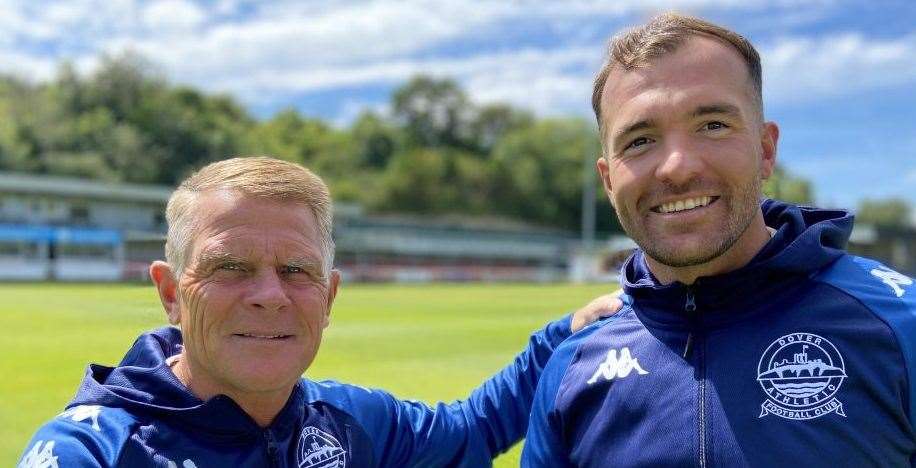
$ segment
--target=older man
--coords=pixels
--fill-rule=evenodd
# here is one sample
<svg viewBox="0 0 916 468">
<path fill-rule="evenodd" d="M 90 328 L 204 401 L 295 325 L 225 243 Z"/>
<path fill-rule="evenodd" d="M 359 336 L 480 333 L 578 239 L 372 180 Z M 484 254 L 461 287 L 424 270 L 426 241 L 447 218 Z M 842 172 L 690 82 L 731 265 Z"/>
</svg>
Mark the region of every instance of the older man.
<svg viewBox="0 0 916 468">
<path fill-rule="evenodd" d="M 182 183 L 170 198 L 167 209 L 168 231 L 165 262 L 155 262 L 149 269 L 170 323 L 181 328 L 166 327 L 141 336 L 116 368 L 91 365 L 77 395 L 65 411 L 38 431 L 19 465 L 23 467 L 157 466 L 164 467 L 289 466 L 303 468 L 331 467 L 484 466 L 522 436 L 539 372 L 556 345 L 571 333 L 569 316 L 533 335 L 528 348 L 513 363 L 473 392 L 468 400 L 431 407 L 418 402 L 397 400 L 387 393 L 334 382 L 316 382 L 300 378 L 317 353 L 341 277 L 332 267 L 331 199 L 323 181 L 301 166 L 268 158 L 235 158 L 209 165 Z"/>
<path fill-rule="evenodd" d="M 622 282 L 628 298 L 619 314 L 563 343 L 551 359 L 538 386 L 522 463 L 525 467 L 690 466 L 910 466 L 916 454 L 916 300 L 912 280 L 873 261 L 844 253 L 853 218 L 844 212 L 801 208 L 771 201 L 759 205 L 762 181 L 773 173 L 779 128 L 763 119 L 760 60 L 753 46 L 738 34 L 696 18 L 667 13 L 614 39 L 610 46 L 610 56 L 595 82 L 593 104 L 600 126 L 604 153 L 597 161 L 598 171 L 622 224 L 641 249 L 623 265 Z"/>
</svg>

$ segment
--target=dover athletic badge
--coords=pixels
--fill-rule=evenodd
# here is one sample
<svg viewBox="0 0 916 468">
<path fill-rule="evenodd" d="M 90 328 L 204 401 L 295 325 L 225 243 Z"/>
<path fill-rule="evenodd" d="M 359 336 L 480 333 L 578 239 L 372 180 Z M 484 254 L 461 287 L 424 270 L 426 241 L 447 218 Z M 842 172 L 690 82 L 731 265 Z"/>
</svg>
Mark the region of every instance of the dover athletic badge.
<svg viewBox="0 0 916 468">
<path fill-rule="evenodd" d="M 767 398 L 761 405 L 760 418 L 772 414 L 783 418 L 795 420 L 806 420 L 816 418 L 832 412 L 845 417 L 843 405 L 835 396 L 846 377 L 843 358 L 835 346 L 828 340 L 815 334 L 798 332 L 786 335 L 777 339 L 765 350 L 758 364 L 757 379 L 766 394 Z"/>
<path fill-rule="evenodd" d="M 312 426 L 307 426 L 302 432 L 299 440 L 298 449 L 298 464 L 299 468 L 345 468 L 346 462 L 346 451 L 342 448 L 340 443 L 331 435 Z"/>
</svg>

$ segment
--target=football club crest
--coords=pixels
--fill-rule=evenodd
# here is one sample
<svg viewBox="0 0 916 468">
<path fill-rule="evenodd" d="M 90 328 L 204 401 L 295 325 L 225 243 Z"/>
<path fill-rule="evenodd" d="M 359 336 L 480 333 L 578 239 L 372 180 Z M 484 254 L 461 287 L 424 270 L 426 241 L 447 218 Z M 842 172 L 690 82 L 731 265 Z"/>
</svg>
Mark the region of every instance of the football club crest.
<svg viewBox="0 0 916 468">
<path fill-rule="evenodd" d="M 828 340 L 815 334 L 798 332 L 783 336 L 774 341 L 764 352 L 758 364 L 757 379 L 766 394 L 767 398 L 761 405 L 760 418 L 772 414 L 783 418 L 795 420 L 806 420 L 816 418 L 832 412 L 845 417 L 843 405 L 835 396 L 846 377 L 843 358 L 835 346 Z"/>
<path fill-rule="evenodd" d="M 345 468 L 346 464 L 346 452 L 341 446 L 337 439 L 331 435 L 312 426 L 304 428 L 300 436 L 297 451 L 299 468 Z"/>
</svg>

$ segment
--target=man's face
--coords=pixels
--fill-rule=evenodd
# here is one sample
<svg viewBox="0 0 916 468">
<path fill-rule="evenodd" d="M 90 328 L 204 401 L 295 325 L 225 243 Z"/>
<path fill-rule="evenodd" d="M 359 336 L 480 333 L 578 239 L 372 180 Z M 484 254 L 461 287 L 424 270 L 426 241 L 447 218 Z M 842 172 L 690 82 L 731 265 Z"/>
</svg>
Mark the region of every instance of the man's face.
<svg viewBox="0 0 916 468">
<path fill-rule="evenodd" d="M 607 81 L 602 104 L 606 158 L 599 159 L 598 168 L 609 197 L 625 230 L 649 256 L 665 266 L 682 267 L 704 264 L 726 252 L 744 233 L 758 211 L 761 181 L 769 176 L 775 162 L 776 126 L 761 122 L 745 64 L 736 51 L 714 39 L 696 36 L 689 39 L 674 52 L 652 61 L 650 66 L 630 71 L 614 68 Z"/>
<path fill-rule="evenodd" d="M 328 320 L 339 277 L 335 271 L 329 279 L 323 277 L 316 219 L 310 210 L 302 204 L 259 199 L 227 191 L 214 191 L 201 194 L 196 210 L 198 225 L 189 255 L 189 263 L 178 284 L 178 308 L 186 356 L 195 380 L 204 380 L 217 388 L 239 392 L 259 392 L 287 388 L 297 380 L 314 359 Z"/>
</svg>

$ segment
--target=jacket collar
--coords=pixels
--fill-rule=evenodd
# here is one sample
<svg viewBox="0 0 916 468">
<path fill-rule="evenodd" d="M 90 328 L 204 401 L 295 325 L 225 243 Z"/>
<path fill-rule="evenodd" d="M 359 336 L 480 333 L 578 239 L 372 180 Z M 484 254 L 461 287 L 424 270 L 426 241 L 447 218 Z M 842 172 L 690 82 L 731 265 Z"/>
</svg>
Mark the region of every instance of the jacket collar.
<svg viewBox="0 0 916 468">
<path fill-rule="evenodd" d="M 774 236 L 748 264 L 737 270 L 719 275 L 698 278 L 692 286 L 677 282 L 662 286 L 649 270 L 643 252 L 639 249 L 623 264 L 621 275 L 621 283 L 626 293 L 633 298 L 634 309 L 645 322 L 659 326 L 696 327 L 723 325 L 761 311 L 755 304 L 768 304 L 792 287 L 842 256 L 853 224 L 853 215 L 841 210 L 825 210 L 796 206 L 773 200 L 765 200 L 761 207 L 766 225 L 777 230 Z M 687 306 L 688 296 L 692 296 L 697 312 L 690 313 Z"/>
<path fill-rule="evenodd" d="M 68 407 L 79 405 L 98 405 L 123 408 L 131 412 L 152 415 L 157 418 L 173 420 L 185 429 L 205 437 L 227 441 L 246 439 L 263 431 L 255 422 L 237 403 L 227 396 L 218 395 L 206 401 L 199 400 L 175 376 L 166 363 L 167 358 L 180 352 L 182 344 L 181 330 L 171 327 L 164 327 L 141 335 L 116 368 L 93 364 L 88 367 L 79 391 Z M 304 393 L 301 380 L 294 388 L 288 401 L 268 428 L 277 435 L 284 435 L 292 431 L 304 410 Z"/>
</svg>

